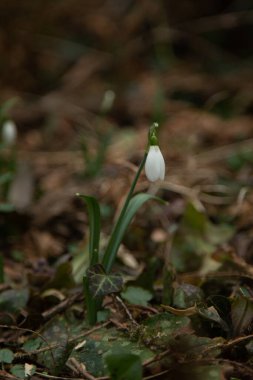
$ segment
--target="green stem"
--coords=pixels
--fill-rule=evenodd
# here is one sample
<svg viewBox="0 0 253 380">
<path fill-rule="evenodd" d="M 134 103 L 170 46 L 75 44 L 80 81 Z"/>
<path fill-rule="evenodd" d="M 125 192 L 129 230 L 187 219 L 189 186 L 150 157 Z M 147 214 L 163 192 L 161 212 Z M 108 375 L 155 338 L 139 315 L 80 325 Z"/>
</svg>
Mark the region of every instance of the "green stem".
<svg viewBox="0 0 253 380">
<path fill-rule="evenodd" d="M 148 153 L 146 150 L 145 153 L 131 186 L 123 207 L 120 214 L 118 219 L 114 227 L 103 258 L 102 263 L 103 266 L 106 272 L 109 273 L 111 269 L 115 259 L 118 250 L 118 246 L 115 246 L 114 242 L 115 238 L 117 235 L 121 224 L 128 207 L 130 201 L 132 197 L 137 182 L 143 168 L 145 164 Z"/>
<path fill-rule="evenodd" d="M 89 324 L 90 325 L 94 325 L 97 321 L 97 303 L 90 293 L 88 280 L 86 276 L 84 276 L 83 281 L 83 287 L 85 298 L 85 303 L 87 310 L 87 320 Z"/>
</svg>

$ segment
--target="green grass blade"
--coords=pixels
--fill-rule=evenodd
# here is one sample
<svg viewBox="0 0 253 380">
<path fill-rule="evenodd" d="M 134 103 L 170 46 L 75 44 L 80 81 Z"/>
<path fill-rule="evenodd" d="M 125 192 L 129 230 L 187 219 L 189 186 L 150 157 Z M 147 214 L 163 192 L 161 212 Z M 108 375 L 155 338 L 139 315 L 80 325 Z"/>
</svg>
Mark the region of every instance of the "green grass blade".
<svg viewBox="0 0 253 380">
<path fill-rule="evenodd" d="M 107 273 L 110 272 L 112 266 L 123 237 L 125 232 L 134 216 L 140 207 L 147 201 L 151 199 L 157 200 L 161 202 L 165 202 L 163 200 L 150 194 L 140 193 L 132 198 L 129 203 L 125 213 L 119 222 L 118 220 L 110 239 L 106 250 L 104 256 L 102 263 L 104 268 Z"/>
<path fill-rule="evenodd" d="M 94 197 L 78 194 L 85 202 L 87 206 L 89 218 L 90 235 L 89 242 L 89 252 L 90 260 L 89 264 L 90 266 L 98 263 L 99 259 L 99 252 L 100 230 L 101 219 L 100 214 L 100 209 L 99 205 L 97 201 Z"/>
</svg>

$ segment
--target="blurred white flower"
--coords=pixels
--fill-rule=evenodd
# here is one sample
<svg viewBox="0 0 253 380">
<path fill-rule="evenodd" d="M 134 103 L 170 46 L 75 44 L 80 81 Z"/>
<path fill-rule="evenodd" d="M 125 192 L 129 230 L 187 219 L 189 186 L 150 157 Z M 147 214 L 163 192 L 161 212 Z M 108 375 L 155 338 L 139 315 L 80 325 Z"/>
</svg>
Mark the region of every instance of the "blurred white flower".
<svg viewBox="0 0 253 380">
<path fill-rule="evenodd" d="M 145 172 L 147 177 L 149 181 L 153 182 L 159 180 L 163 180 L 165 176 L 165 162 L 162 154 L 158 145 L 151 145 L 149 149 L 149 150 L 145 165 Z"/>
<path fill-rule="evenodd" d="M 12 145 L 16 142 L 17 136 L 17 129 L 15 124 L 12 120 L 8 120 L 4 122 L 2 128 L 2 141 L 7 145 Z"/>
</svg>

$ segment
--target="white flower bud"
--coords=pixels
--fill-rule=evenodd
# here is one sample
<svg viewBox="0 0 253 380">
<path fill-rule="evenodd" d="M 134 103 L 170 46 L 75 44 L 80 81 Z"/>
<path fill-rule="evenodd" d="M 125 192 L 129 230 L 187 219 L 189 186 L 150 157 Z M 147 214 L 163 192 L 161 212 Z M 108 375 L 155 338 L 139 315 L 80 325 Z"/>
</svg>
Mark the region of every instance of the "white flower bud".
<svg viewBox="0 0 253 380">
<path fill-rule="evenodd" d="M 159 180 L 163 180 L 165 176 L 165 162 L 162 154 L 158 145 L 151 145 L 149 149 L 149 150 L 145 165 L 145 172 L 147 177 L 149 181 L 153 182 Z"/>
<path fill-rule="evenodd" d="M 12 120 L 8 120 L 4 122 L 2 128 L 2 141 L 7 145 L 12 145 L 16 142 L 17 136 L 17 129 L 15 124 Z"/>
</svg>

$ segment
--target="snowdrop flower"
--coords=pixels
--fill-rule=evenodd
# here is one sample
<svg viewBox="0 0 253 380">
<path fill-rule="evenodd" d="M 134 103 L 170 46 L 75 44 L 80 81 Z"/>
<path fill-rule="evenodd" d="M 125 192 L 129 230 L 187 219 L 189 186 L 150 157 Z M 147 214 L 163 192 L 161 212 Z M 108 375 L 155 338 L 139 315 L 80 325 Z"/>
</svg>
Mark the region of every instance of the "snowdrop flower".
<svg viewBox="0 0 253 380">
<path fill-rule="evenodd" d="M 14 144 L 16 142 L 17 136 L 17 129 L 15 124 L 12 120 L 8 120 L 4 122 L 2 128 L 2 140 L 5 144 L 9 146 Z"/>
<path fill-rule="evenodd" d="M 151 145 L 149 149 L 145 165 L 145 172 L 147 177 L 149 181 L 153 182 L 159 180 L 163 180 L 165 176 L 165 162 L 162 154 L 158 145 Z"/>
</svg>

